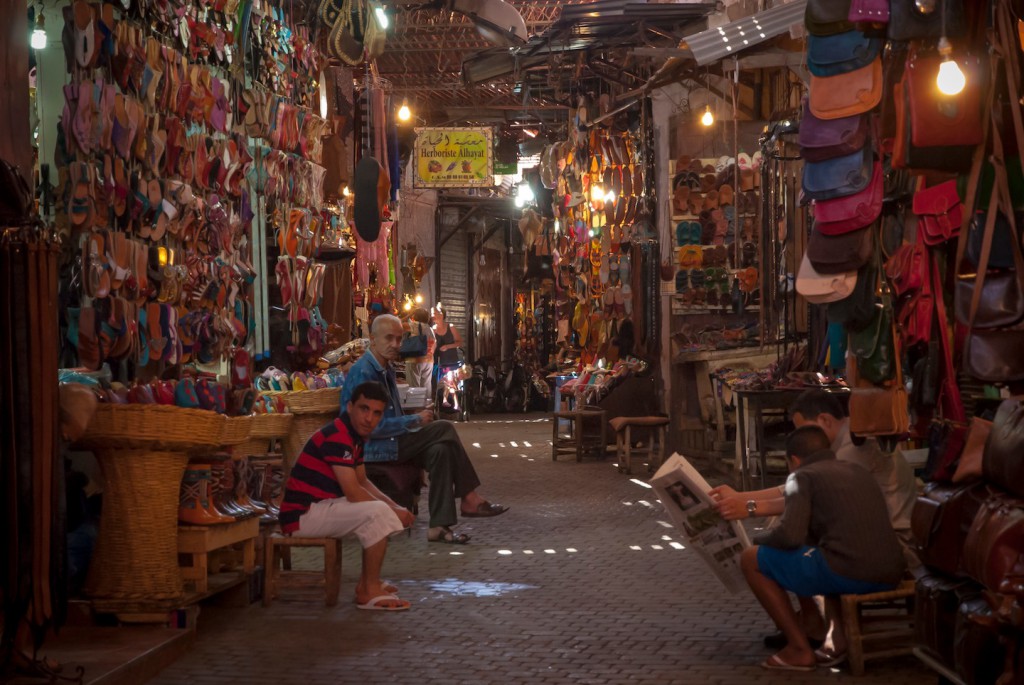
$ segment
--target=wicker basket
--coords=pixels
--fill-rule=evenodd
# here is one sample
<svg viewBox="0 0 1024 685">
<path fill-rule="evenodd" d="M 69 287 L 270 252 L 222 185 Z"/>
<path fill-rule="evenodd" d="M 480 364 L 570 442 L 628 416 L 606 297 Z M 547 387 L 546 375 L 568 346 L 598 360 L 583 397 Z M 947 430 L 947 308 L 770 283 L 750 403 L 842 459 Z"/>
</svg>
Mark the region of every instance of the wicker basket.
<svg viewBox="0 0 1024 685">
<path fill-rule="evenodd" d="M 340 411 L 341 387 L 291 392 L 284 398 L 289 412 L 295 414 L 319 414 L 332 413 L 336 416 Z"/>
<path fill-rule="evenodd" d="M 250 431 L 250 438 L 282 438 L 287 435 L 292 422 L 294 418 L 292 414 L 258 414 L 252 416 L 252 423 Z"/>
<path fill-rule="evenodd" d="M 232 446 L 239 445 L 249 440 L 252 423 L 252 417 L 248 416 L 242 416 L 238 417 L 229 417 L 225 419 L 221 433 L 220 442 L 220 446 Z"/>
<path fill-rule="evenodd" d="M 269 451 L 271 438 L 257 437 L 250 437 L 246 441 L 232 448 L 231 452 L 234 459 L 239 459 L 253 457 L 260 457 L 265 456 Z"/>
<path fill-rule="evenodd" d="M 148 404 L 104 404 L 98 406 L 84 435 L 79 442 L 83 446 L 101 449 L 114 448 L 130 448 L 173 451 L 220 446 L 225 417 L 213 411 L 181 408 L 175 406 Z"/>
<path fill-rule="evenodd" d="M 296 461 L 309 438 L 317 431 L 337 418 L 339 412 L 335 409 L 330 412 L 296 414 L 288 434 L 282 442 L 282 451 L 286 461 L 286 474 Z"/>
<path fill-rule="evenodd" d="M 188 460 L 187 452 L 143 449 L 113 449 L 109 446 L 95 450 L 106 481 L 103 506 L 96 544 L 84 593 L 96 602 L 95 610 L 116 612 L 163 611 L 180 605 L 184 597 L 184 588 L 178 565 L 177 551 L 177 521 L 180 481 Z"/>
</svg>

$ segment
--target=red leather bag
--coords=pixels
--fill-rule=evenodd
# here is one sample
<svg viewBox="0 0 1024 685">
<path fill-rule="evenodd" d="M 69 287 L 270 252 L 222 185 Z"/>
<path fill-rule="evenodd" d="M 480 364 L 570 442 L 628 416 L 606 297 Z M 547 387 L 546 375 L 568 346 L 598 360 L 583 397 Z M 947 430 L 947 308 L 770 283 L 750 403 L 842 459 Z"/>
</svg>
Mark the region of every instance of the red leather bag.
<svg viewBox="0 0 1024 685">
<path fill-rule="evenodd" d="M 871 180 L 866 188 L 852 195 L 836 198 L 830 200 L 814 201 L 815 228 L 825 235 L 837 235 L 863 228 L 876 220 L 881 213 L 883 196 L 883 173 L 880 161 L 875 161 Z"/>
<path fill-rule="evenodd" d="M 905 293 L 921 289 L 929 277 L 927 251 L 921 243 L 903 243 L 889 258 L 883 267 L 896 295 L 900 296 Z"/>
<path fill-rule="evenodd" d="M 971 527 L 979 510 L 993 491 L 987 484 L 975 482 L 955 486 L 929 483 L 917 499 L 911 515 L 911 529 L 918 548 L 921 561 L 927 566 L 952 576 L 962 576 L 966 572 L 963 561 L 964 539 Z"/>
<path fill-rule="evenodd" d="M 993 592 L 1000 592 L 1004 582 L 1024 581 L 1024 501 L 1007 495 L 994 495 L 980 506 L 964 541 L 964 567 L 969 576 Z"/>
<path fill-rule="evenodd" d="M 936 245 L 958 236 L 963 218 L 963 207 L 960 201 L 955 180 L 950 180 L 928 188 L 922 188 L 915 193 L 912 206 L 913 212 L 919 217 L 920 235 L 927 245 Z"/>
<path fill-rule="evenodd" d="M 974 145 L 982 143 L 982 103 L 984 75 L 980 60 L 972 56 L 961 57 L 956 61 L 968 79 L 963 91 L 955 96 L 944 96 L 935 86 L 937 74 L 943 59 L 936 53 L 916 53 L 912 50 L 907 61 L 905 74 L 909 112 L 910 137 L 912 145 L 919 147 Z"/>
</svg>

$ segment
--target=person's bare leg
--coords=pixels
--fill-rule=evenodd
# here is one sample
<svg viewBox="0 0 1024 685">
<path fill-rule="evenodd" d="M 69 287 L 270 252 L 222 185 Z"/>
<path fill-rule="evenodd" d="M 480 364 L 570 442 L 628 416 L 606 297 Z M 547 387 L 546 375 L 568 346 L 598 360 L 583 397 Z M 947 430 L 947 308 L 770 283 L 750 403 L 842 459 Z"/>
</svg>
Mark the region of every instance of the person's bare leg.
<svg viewBox="0 0 1024 685">
<path fill-rule="evenodd" d="M 826 642 L 826 646 L 831 654 L 842 654 L 846 652 L 848 648 L 848 642 L 843 621 L 841 599 L 837 596 L 827 596 L 825 599 L 825 613 L 828 620 L 828 638 Z"/>
<path fill-rule="evenodd" d="M 828 626 L 822 616 L 822 610 L 819 603 L 820 597 L 797 597 L 800 608 L 799 617 L 801 626 L 808 637 L 814 639 L 825 640 L 828 630 Z"/>
<path fill-rule="evenodd" d="M 816 662 L 806 636 L 800 625 L 796 614 L 785 590 L 774 581 L 761 573 L 757 563 L 757 545 L 744 550 L 741 557 L 741 569 L 752 591 L 765 610 L 785 636 L 788 644 L 777 655 L 781 660 L 790 665 L 813 666 Z"/>
<path fill-rule="evenodd" d="M 381 579 L 382 567 L 387 548 L 388 539 L 386 537 L 375 544 L 363 549 L 362 556 L 362 567 L 360 577 L 356 589 L 356 599 L 359 604 L 364 604 L 376 597 L 389 594 L 383 586 Z M 388 600 L 377 603 L 382 606 L 400 606 L 408 603 L 403 600 Z"/>
</svg>

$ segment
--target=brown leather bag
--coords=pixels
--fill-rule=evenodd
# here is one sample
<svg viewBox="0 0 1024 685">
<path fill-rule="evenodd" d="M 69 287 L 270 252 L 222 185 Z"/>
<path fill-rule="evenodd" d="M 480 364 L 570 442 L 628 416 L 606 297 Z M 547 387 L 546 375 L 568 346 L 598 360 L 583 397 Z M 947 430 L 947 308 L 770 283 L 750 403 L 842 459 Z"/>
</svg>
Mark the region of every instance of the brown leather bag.
<svg viewBox="0 0 1024 685">
<path fill-rule="evenodd" d="M 980 596 L 982 588 L 968 579 L 953 579 L 941 574 L 928 574 L 918 578 L 915 589 L 914 618 L 915 645 L 925 648 L 931 656 L 950 668 L 954 668 L 953 653 L 955 633 L 955 623 L 958 610 L 963 601 Z"/>
<path fill-rule="evenodd" d="M 820 119 L 832 119 L 857 115 L 873 109 L 881 100 L 883 82 L 880 56 L 867 66 L 841 75 L 826 77 L 817 77 L 812 74 L 809 101 L 811 112 Z"/>
<path fill-rule="evenodd" d="M 1008 591 L 1010 586 L 1003 584 L 1024 581 L 1024 500 L 1000 494 L 991 497 L 981 505 L 966 536 L 963 547 L 965 572 L 972 578 L 994 592 Z"/>
<path fill-rule="evenodd" d="M 972 417 L 967 433 L 965 444 L 960 456 L 955 473 L 952 478 L 952 483 L 957 483 L 980 479 L 982 475 L 982 463 L 985 450 L 985 445 L 991 430 L 992 422 L 978 417 Z"/>
<path fill-rule="evenodd" d="M 985 444 L 984 455 L 981 460 L 981 471 L 987 481 L 1006 490 L 1015 496 L 1024 497 L 1024 404 L 1015 400 L 1006 400 L 1000 404 L 993 421 Z"/>
<path fill-rule="evenodd" d="M 980 507 L 993 491 L 986 483 L 974 483 L 957 485 L 929 484 L 917 499 L 911 516 L 911 528 L 922 563 L 929 567 L 951 576 L 965 576 L 963 565 L 964 540 Z"/>
</svg>

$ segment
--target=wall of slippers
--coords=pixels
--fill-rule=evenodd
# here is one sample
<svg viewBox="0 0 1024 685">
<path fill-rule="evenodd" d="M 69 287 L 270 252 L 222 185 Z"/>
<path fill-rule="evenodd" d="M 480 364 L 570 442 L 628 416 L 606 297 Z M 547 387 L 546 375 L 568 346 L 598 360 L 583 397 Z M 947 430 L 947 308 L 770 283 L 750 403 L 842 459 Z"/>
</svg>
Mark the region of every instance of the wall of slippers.
<svg viewBox="0 0 1024 685">
<path fill-rule="evenodd" d="M 295 339 L 319 351 L 322 334 L 317 311 L 324 268 L 314 259 L 330 219 L 322 211 L 324 169 L 319 163 L 327 122 L 309 108 L 317 99 L 321 58 L 304 27 L 297 27 L 285 11 L 271 2 L 170 0 L 107 4 L 77 0 L 64 7 L 62 41 L 69 83 L 63 86 L 64 106 L 58 125 L 55 161 L 59 176 L 57 216 L 79 254 L 65 280 L 67 363 L 97 370 L 104 362 L 128 362 L 127 368 L 141 376 L 161 375 L 168 365 L 229 359 L 248 365 L 250 352 L 266 350 L 267 272 L 276 275 Z M 278 268 L 267 268 L 266 235 L 276 242 Z"/>
</svg>

